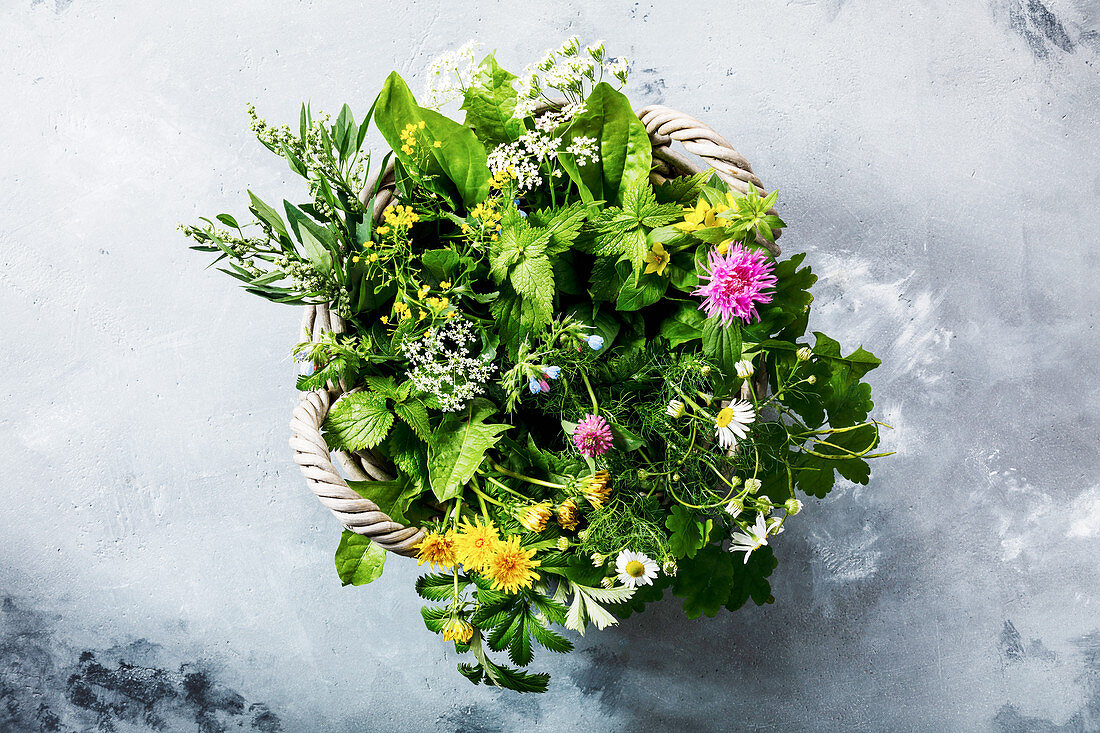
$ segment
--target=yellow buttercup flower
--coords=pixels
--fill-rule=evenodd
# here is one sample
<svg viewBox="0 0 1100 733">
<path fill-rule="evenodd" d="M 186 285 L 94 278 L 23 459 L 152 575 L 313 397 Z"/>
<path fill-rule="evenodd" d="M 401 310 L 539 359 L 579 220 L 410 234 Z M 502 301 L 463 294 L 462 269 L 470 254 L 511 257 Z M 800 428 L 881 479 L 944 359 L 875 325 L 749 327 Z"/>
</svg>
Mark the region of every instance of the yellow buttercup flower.
<svg viewBox="0 0 1100 733">
<path fill-rule="evenodd" d="M 645 260 L 647 264 L 644 274 L 648 274 L 655 273 L 659 276 L 663 276 L 668 265 L 671 259 L 671 255 L 664 249 L 663 244 L 658 242 L 646 253 Z"/>
<path fill-rule="evenodd" d="M 717 216 L 717 212 L 726 210 L 727 206 L 720 209 L 712 208 L 705 198 L 700 197 L 695 207 L 685 207 L 684 221 L 672 225 L 683 232 L 691 232 L 710 227 L 724 226 L 728 223 L 726 219 Z"/>
<path fill-rule="evenodd" d="M 453 568 L 457 562 L 456 553 L 456 539 L 453 530 L 443 534 L 435 533 L 428 533 L 418 545 L 418 566 L 427 563 L 431 565 L 436 565 L 446 568 Z"/>
<path fill-rule="evenodd" d="M 540 502 L 540 503 L 528 506 L 518 512 L 517 518 L 521 525 L 532 532 L 541 532 L 546 526 L 548 522 L 553 516 L 550 502 Z"/>
<path fill-rule="evenodd" d="M 492 580 L 492 589 L 511 593 L 515 593 L 532 585 L 538 576 L 534 569 L 540 565 L 539 561 L 532 559 L 536 550 L 526 550 L 521 547 L 519 537 L 513 535 L 506 540 L 498 543 L 497 551 L 493 554 L 485 571 L 488 578 Z"/>
<path fill-rule="evenodd" d="M 464 644 L 468 642 L 472 636 L 474 630 L 472 625 L 463 619 L 459 618 L 450 618 L 444 625 L 440 633 L 442 637 L 445 641 L 456 641 Z"/>
<path fill-rule="evenodd" d="M 480 519 L 476 519 L 474 524 L 463 521 L 461 528 L 455 539 L 456 554 L 460 563 L 471 570 L 482 571 L 488 564 L 499 541 L 498 529 L 489 520 L 482 524 Z"/>
</svg>

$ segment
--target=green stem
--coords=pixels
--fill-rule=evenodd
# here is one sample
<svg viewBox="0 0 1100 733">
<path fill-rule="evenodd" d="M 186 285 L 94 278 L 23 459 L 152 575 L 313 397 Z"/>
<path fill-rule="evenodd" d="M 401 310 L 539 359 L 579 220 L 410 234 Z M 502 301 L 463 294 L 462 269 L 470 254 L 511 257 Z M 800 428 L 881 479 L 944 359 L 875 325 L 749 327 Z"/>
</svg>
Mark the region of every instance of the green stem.
<svg viewBox="0 0 1100 733">
<path fill-rule="evenodd" d="M 511 489 L 501 482 L 489 476 L 485 476 L 485 479 L 499 488 L 526 502 L 528 498 Z"/>
<path fill-rule="evenodd" d="M 505 505 L 497 500 L 485 494 L 471 484 L 469 488 L 478 496 L 484 512 L 484 502 L 487 501 L 495 505 L 503 507 Z M 486 512 L 486 518 L 488 521 L 488 516 Z"/>
<path fill-rule="evenodd" d="M 563 489 L 567 488 L 564 484 L 554 483 L 526 476 L 512 471 L 500 465 L 493 461 L 489 461 L 492 468 L 498 472 L 513 478 L 537 485 L 550 488 Z"/>
<path fill-rule="evenodd" d="M 593 415 L 599 415 L 599 409 L 597 400 L 590 382 L 585 372 L 582 369 L 581 374 L 593 407 Z"/>
</svg>

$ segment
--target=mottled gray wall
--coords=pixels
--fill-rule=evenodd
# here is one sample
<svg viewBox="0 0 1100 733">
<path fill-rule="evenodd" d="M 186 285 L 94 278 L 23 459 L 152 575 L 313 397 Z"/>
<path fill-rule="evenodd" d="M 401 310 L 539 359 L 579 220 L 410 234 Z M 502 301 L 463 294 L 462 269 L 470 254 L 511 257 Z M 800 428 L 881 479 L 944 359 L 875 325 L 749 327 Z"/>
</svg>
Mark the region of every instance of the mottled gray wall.
<svg viewBox="0 0 1100 733">
<path fill-rule="evenodd" d="M 1100 6 L 1087 0 L 692 2 L 627 2 L 435 3 L 7 0 L 0 5 L 0 310 L 2 321 L 0 436 L 6 459 L 0 486 L 0 728 L 7 730 L 691 730 L 1100 730 L 1100 491 L 1097 306 Z M 878 462 L 869 487 L 842 486 L 825 502 L 813 501 L 776 545 L 775 605 L 688 623 L 671 600 L 616 629 L 581 640 L 575 655 L 538 660 L 555 675 L 548 695 L 520 696 L 472 687 L 454 672 L 455 659 L 419 622 L 411 562 L 392 561 L 382 582 L 364 589 L 340 588 L 331 564 L 339 529 L 300 480 L 286 448 L 297 312 L 249 297 L 188 250 L 173 225 L 206 213 L 244 210 L 245 186 L 275 198 L 300 192 L 289 171 L 250 138 L 243 108 L 251 100 L 272 120 L 293 121 L 300 99 L 334 112 L 344 100 L 363 111 L 391 67 L 413 78 L 431 57 L 476 35 L 513 69 L 572 32 L 636 59 L 632 97 L 695 113 L 726 134 L 781 196 L 787 252 L 806 250 L 820 275 L 814 324 L 853 347 L 861 342 L 885 361 L 873 377 L 878 415 L 897 428 L 885 440 L 900 455 Z"/>
</svg>

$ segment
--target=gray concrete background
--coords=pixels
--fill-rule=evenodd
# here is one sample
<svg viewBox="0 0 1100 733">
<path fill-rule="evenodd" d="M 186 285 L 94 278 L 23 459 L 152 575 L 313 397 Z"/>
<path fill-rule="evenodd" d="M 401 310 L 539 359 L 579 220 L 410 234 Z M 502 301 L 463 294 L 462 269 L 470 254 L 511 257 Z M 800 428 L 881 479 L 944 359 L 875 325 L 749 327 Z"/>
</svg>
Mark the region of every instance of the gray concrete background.
<svg viewBox="0 0 1100 733">
<path fill-rule="evenodd" d="M 770 730 L 1100 731 L 1100 524 L 1097 278 L 1100 5 L 1086 0 L 879 3 L 854 0 L 714 3 L 427 3 L 6 0 L 0 4 L 0 309 L 4 324 L 0 432 L 6 458 L 0 489 L 0 728 L 5 730 L 560 731 Z M 455 658 L 420 624 L 412 563 L 392 561 L 381 583 L 341 589 L 331 566 L 339 529 L 298 478 L 286 445 L 298 313 L 248 296 L 186 248 L 174 225 L 220 211 L 244 212 L 246 186 L 272 199 L 299 194 L 290 172 L 250 137 L 243 105 L 252 100 L 271 121 L 293 121 L 301 99 L 335 112 L 344 100 L 363 112 L 391 67 L 413 79 L 433 56 L 477 36 L 513 70 L 572 32 L 635 59 L 631 98 L 695 113 L 728 136 L 780 196 L 787 252 L 808 251 L 820 281 L 813 324 L 853 347 L 861 342 L 885 361 L 873 376 L 878 416 L 896 427 L 885 439 L 900 455 L 877 463 L 869 487 L 842 486 L 825 502 L 814 500 L 776 545 L 775 605 L 688 623 L 672 599 L 616 629 L 580 640 L 576 654 L 536 660 L 554 675 L 548 695 L 518 696 L 471 686 L 454 671 Z"/>
</svg>

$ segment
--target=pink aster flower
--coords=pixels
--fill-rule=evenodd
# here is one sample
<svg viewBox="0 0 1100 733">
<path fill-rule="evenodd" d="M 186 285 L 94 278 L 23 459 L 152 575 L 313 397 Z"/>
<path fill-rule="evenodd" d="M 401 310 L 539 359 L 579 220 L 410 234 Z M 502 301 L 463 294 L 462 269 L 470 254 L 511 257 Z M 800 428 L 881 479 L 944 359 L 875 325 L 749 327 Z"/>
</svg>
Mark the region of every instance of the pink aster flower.
<svg viewBox="0 0 1100 733">
<path fill-rule="evenodd" d="M 587 414 L 584 420 L 578 424 L 573 434 L 573 442 L 582 455 L 591 458 L 605 453 L 612 447 L 613 439 L 609 424 L 603 417 L 590 414 Z"/>
<path fill-rule="evenodd" d="M 709 317 L 720 317 L 723 325 L 728 325 L 735 317 L 747 322 L 760 320 L 754 304 L 771 302 L 772 294 L 762 292 L 776 284 L 776 279 L 772 272 L 773 266 L 762 251 L 744 249 L 739 242 L 728 249 L 724 255 L 712 250 L 708 256 L 709 273 L 699 277 L 710 282 L 701 285 L 693 294 L 703 296 L 705 301 L 699 306 Z"/>
</svg>

